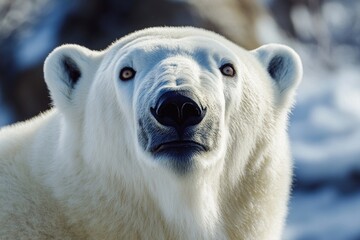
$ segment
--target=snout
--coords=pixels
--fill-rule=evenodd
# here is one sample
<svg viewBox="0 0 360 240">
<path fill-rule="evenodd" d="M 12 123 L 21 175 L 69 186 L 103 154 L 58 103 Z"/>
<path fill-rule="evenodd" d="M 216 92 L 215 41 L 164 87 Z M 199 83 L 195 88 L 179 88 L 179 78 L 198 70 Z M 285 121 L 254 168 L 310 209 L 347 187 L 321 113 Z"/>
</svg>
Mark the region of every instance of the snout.
<svg viewBox="0 0 360 240">
<path fill-rule="evenodd" d="M 184 91 L 169 91 L 160 96 L 155 106 L 150 108 L 151 113 L 156 120 L 159 124 L 168 127 L 172 127 L 176 129 L 178 133 L 180 133 L 190 126 L 198 125 L 204 118 L 206 114 L 206 108 L 202 107 L 197 98 L 193 96 L 188 92 Z"/>
<path fill-rule="evenodd" d="M 198 160 L 203 159 L 207 159 L 213 152 L 217 150 L 219 138 L 219 123 L 220 117 L 215 113 L 219 112 L 214 108 L 215 104 L 209 104 L 208 99 L 199 97 L 195 91 L 185 90 L 167 90 L 156 97 L 149 107 L 141 109 L 139 113 L 142 118 L 139 118 L 139 127 L 138 136 L 139 142 L 145 151 L 150 154 L 155 159 L 169 166 L 179 173 L 184 173 L 189 171 L 195 164 L 200 164 Z"/>
<path fill-rule="evenodd" d="M 180 155 L 207 151 L 207 147 L 199 141 L 194 138 L 194 132 L 196 132 L 197 127 L 203 120 L 206 114 L 206 108 L 202 106 L 199 100 L 191 92 L 185 91 L 168 91 L 161 95 L 158 99 L 154 107 L 149 108 L 151 113 L 157 123 L 161 128 L 159 129 L 168 129 L 169 132 L 173 132 L 173 134 L 167 134 L 168 139 L 164 139 L 157 142 L 151 150 L 152 153 L 157 154 L 162 152 L 168 154 L 172 152 L 176 155 Z"/>
</svg>

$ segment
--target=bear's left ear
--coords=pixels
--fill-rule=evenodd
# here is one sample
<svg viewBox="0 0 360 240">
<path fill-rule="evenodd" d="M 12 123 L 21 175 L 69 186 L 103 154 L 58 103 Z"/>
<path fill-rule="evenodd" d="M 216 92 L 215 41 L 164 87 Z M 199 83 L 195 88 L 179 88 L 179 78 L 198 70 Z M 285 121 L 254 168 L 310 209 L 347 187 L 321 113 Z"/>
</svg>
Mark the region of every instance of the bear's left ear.
<svg viewBox="0 0 360 240">
<path fill-rule="evenodd" d="M 295 51 L 288 47 L 283 45 L 277 44 L 267 44 L 256 49 L 252 51 L 263 66 L 266 70 L 271 78 L 274 82 L 275 87 L 277 90 L 277 101 L 279 105 L 283 105 L 292 104 L 294 96 L 295 91 L 300 82 L 302 78 L 302 66 L 301 59 Z"/>
<path fill-rule="evenodd" d="M 52 51 L 46 59 L 44 65 L 44 77 L 52 98 L 54 105 L 65 112 L 70 111 L 74 106 L 78 105 L 81 98 L 86 90 L 86 85 L 89 85 L 89 81 L 92 73 L 96 68 L 93 62 L 94 62 L 93 51 L 78 45 L 67 44 L 59 47 Z"/>
</svg>

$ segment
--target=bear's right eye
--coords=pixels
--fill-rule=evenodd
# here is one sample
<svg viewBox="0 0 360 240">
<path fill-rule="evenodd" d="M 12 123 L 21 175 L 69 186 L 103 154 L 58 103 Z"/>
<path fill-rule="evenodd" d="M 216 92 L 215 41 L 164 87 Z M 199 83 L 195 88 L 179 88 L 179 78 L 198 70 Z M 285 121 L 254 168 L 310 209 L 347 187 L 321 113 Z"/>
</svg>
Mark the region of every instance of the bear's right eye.
<svg viewBox="0 0 360 240">
<path fill-rule="evenodd" d="M 119 76 L 122 81 L 125 81 L 133 79 L 136 73 L 136 72 L 133 68 L 129 67 L 123 67 L 125 68 L 121 69 Z"/>
</svg>

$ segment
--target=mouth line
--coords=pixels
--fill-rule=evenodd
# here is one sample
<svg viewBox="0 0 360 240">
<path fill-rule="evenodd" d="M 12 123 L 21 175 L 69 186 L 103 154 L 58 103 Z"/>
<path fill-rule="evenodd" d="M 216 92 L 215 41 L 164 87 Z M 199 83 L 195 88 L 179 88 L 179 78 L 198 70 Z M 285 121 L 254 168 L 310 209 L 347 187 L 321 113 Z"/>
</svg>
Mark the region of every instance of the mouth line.
<svg viewBox="0 0 360 240">
<path fill-rule="evenodd" d="M 167 142 L 163 143 L 156 146 L 151 150 L 152 153 L 156 153 L 169 149 L 179 149 L 184 148 L 182 149 L 191 148 L 196 148 L 201 151 L 205 151 L 209 150 L 203 145 L 194 141 L 188 140 L 177 140 L 179 141 L 175 141 Z"/>
</svg>

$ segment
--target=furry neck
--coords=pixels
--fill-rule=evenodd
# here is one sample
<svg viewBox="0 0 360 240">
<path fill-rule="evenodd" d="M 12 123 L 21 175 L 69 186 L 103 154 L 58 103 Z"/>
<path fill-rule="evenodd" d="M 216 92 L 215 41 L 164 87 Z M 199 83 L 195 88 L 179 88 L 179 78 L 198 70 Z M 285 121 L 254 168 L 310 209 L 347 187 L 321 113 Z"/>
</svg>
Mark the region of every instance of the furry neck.
<svg viewBox="0 0 360 240">
<path fill-rule="evenodd" d="M 184 234 L 188 234 L 188 239 L 224 239 L 219 206 L 219 172 L 214 170 L 207 170 L 201 173 L 196 171 L 186 176 L 178 176 L 169 170 L 161 169 L 147 171 L 146 183 L 149 193 L 164 217 L 165 221 L 169 223 L 172 227 L 177 228 Z"/>
</svg>

